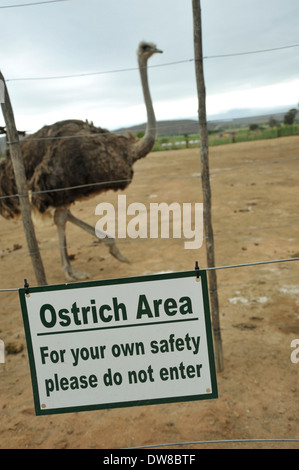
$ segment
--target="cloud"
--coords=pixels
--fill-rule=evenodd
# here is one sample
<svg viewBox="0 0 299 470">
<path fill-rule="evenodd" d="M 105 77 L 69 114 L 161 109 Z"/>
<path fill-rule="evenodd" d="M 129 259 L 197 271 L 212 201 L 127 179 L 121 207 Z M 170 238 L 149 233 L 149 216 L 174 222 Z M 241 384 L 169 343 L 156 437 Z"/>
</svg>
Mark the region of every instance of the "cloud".
<svg viewBox="0 0 299 470">
<path fill-rule="evenodd" d="M 299 79 L 290 82 L 261 87 L 239 90 L 221 94 L 212 95 L 207 98 L 207 112 L 212 115 L 229 110 L 236 106 L 240 109 L 245 108 L 263 109 L 264 108 L 273 108 L 283 106 L 288 106 L 292 107 L 297 106 L 297 100 L 299 100 Z"/>
</svg>

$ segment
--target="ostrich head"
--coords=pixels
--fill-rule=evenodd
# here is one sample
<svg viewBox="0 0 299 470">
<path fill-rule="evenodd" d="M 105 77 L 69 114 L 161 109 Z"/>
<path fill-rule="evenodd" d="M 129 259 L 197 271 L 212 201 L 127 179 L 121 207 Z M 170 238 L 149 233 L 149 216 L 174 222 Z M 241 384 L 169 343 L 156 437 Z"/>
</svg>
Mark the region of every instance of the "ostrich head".
<svg viewBox="0 0 299 470">
<path fill-rule="evenodd" d="M 157 53 L 161 53 L 164 51 L 159 50 L 154 43 L 142 41 L 139 45 L 137 52 L 137 55 L 140 62 L 144 63 L 148 62 L 147 61 L 153 54 Z"/>
</svg>

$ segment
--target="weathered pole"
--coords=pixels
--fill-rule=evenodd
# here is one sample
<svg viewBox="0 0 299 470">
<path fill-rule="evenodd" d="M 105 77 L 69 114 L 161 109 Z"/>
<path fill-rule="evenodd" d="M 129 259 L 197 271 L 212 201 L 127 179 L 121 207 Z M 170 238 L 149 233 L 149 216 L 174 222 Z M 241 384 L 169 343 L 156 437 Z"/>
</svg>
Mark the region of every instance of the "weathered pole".
<svg viewBox="0 0 299 470">
<path fill-rule="evenodd" d="M 209 156 L 208 133 L 206 110 L 206 95 L 203 66 L 202 39 L 202 33 L 201 10 L 200 0 L 192 0 L 193 14 L 194 42 L 195 67 L 198 97 L 198 113 L 200 141 L 201 167 L 201 175 L 203 198 L 203 210 L 207 257 L 207 264 L 209 268 L 215 267 L 214 241 L 212 221 L 212 205 L 211 190 L 209 172 Z M 217 370 L 221 372 L 224 368 L 223 361 L 222 343 L 220 326 L 219 309 L 217 286 L 217 278 L 215 269 L 208 271 L 209 289 L 213 329 L 215 350 L 215 354 Z"/>
<path fill-rule="evenodd" d="M 31 259 L 37 283 L 39 286 L 47 284 L 46 278 L 39 250 L 31 215 L 31 208 L 28 195 L 28 188 L 24 165 L 19 140 L 19 136 L 17 131 L 12 107 L 5 80 L 0 70 L 0 80 L 3 85 L 4 83 L 4 102 L 1 103 L 1 106 L 6 127 L 7 137 L 9 144 L 11 158 L 14 171 L 17 189 L 19 197 L 21 211 L 24 230 Z"/>
</svg>

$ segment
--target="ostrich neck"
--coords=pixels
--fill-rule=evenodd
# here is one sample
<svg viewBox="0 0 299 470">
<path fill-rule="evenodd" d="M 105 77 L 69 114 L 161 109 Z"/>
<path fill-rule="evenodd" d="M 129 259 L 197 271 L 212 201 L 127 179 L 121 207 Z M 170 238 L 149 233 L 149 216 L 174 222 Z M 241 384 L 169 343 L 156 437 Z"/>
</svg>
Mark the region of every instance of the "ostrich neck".
<svg viewBox="0 0 299 470">
<path fill-rule="evenodd" d="M 156 137 L 156 120 L 153 106 L 148 83 L 147 63 L 143 63 L 139 59 L 139 68 L 144 99 L 147 115 L 147 122 L 145 134 L 138 142 L 136 145 L 136 160 L 145 157 L 152 149 L 154 145 Z"/>
</svg>

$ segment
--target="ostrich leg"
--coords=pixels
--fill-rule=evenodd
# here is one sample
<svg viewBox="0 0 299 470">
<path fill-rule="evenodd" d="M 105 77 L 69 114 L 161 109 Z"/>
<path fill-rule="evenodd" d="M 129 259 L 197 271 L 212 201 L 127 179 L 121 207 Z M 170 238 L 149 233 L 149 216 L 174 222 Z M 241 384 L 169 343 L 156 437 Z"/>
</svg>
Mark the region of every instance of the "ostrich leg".
<svg viewBox="0 0 299 470">
<path fill-rule="evenodd" d="M 69 258 L 67 251 L 66 242 L 65 228 L 67 220 L 68 208 L 59 208 L 55 210 L 54 217 L 54 221 L 57 227 L 58 233 L 60 250 L 61 264 L 67 280 L 71 281 L 87 279 L 89 277 L 88 273 L 84 273 L 76 270 L 71 266 Z"/>
<path fill-rule="evenodd" d="M 114 238 L 108 235 L 102 239 L 96 239 L 100 242 L 102 242 L 109 247 L 109 251 L 111 255 L 112 255 L 117 259 L 122 262 L 129 262 L 120 252 L 115 242 Z M 67 221 L 68 221 L 76 225 L 89 233 L 94 236 L 95 236 L 95 228 L 81 220 L 81 219 L 76 218 L 68 209 L 67 211 Z"/>
</svg>

